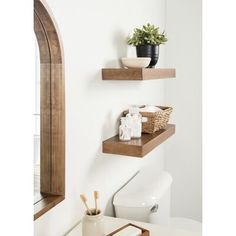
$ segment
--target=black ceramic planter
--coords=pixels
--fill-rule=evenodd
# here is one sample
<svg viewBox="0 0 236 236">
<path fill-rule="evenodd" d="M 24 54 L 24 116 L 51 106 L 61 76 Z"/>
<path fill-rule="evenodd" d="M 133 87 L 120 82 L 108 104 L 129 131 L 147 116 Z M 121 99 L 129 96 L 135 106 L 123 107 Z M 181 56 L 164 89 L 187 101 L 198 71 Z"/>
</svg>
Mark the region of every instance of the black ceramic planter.
<svg viewBox="0 0 236 236">
<path fill-rule="evenodd" d="M 150 57 L 151 59 L 150 63 L 148 67 L 149 68 L 154 68 L 158 61 L 159 57 L 159 45 L 139 45 L 135 47 L 137 48 L 136 49 L 137 57 Z"/>
</svg>

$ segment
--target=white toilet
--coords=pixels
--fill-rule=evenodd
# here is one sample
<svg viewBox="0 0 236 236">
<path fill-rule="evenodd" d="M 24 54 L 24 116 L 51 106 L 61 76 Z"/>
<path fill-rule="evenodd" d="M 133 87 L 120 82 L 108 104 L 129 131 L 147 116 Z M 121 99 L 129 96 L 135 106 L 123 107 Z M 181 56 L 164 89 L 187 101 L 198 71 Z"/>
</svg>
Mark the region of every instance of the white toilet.
<svg viewBox="0 0 236 236">
<path fill-rule="evenodd" d="M 170 218 L 170 204 L 171 200 L 170 198 L 172 179 L 171 175 L 167 172 L 156 173 L 152 171 L 146 170 L 142 170 L 133 178 L 120 190 L 115 194 L 113 201 L 116 217 L 145 222 L 156 224 L 164 225 L 175 228 L 187 230 L 195 232 L 201 232 L 202 224 L 199 222 L 190 219 L 184 218 Z"/>
</svg>

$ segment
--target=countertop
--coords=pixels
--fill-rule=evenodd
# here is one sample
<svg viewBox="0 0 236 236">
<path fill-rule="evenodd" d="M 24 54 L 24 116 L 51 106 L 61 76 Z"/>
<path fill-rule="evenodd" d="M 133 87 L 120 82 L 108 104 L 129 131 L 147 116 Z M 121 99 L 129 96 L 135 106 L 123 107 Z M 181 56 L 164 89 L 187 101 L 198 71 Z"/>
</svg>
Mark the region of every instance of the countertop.
<svg viewBox="0 0 236 236">
<path fill-rule="evenodd" d="M 105 233 L 108 234 L 119 228 L 124 225 L 129 224 L 127 223 L 132 223 L 136 225 L 140 226 L 150 231 L 150 236 L 200 236 L 203 234 L 199 233 L 193 232 L 177 229 L 167 227 L 154 224 L 146 223 L 142 222 L 132 221 L 124 219 L 117 218 L 104 216 L 105 226 Z M 80 222 L 79 224 L 74 227 L 66 236 L 82 236 L 82 226 Z"/>
</svg>

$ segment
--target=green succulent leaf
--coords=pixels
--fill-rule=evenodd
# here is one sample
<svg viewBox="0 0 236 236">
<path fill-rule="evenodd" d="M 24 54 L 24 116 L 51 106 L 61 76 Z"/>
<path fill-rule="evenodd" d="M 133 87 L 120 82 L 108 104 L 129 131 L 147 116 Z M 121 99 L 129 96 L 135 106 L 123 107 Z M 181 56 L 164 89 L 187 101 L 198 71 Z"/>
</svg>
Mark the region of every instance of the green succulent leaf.
<svg viewBox="0 0 236 236">
<path fill-rule="evenodd" d="M 148 24 L 142 26 L 142 28 L 136 28 L 133 30 L 133 34 L 132 37 L 128 37 L 127 42 L 130 45 L 136 46 L 141 45 L 149 44 L 156 45 L 165 44 L 163 43 L 167 42 L 167 38 L 165 32 L 159 33 L 159 27 L 154 26 L 156 25 L 151 25 L 150 23 L 146 23 Z"/>
</svg>

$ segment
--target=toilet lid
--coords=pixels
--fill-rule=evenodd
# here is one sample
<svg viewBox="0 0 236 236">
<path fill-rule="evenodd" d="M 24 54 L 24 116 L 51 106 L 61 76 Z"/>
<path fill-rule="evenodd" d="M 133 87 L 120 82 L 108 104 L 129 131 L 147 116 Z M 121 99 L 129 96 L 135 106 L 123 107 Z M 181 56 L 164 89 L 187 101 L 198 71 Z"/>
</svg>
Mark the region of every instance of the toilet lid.
<svg viewBox="0 0 236 236">
<path fill-rule="evenodd" d="M 174 228 L 178 228 L 179 229 L 191 231 L 193 232 L 197 232 L 201 233 L 202 231 L 202 223 L 191 219 L 185 218 L 171 218 L 170 221 L 170 227 Z"/>
</svg>

